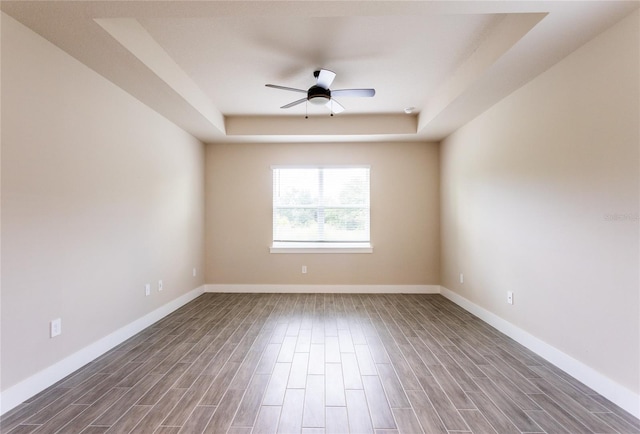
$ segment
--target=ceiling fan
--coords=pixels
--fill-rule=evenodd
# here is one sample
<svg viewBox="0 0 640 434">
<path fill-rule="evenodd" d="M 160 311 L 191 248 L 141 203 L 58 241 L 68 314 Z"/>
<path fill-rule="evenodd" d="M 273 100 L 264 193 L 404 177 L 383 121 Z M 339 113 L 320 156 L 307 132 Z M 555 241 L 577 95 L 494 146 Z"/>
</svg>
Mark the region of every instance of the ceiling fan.
<svg viewBox="0 0 640 434">
<path fill-rule="evenodd" d="M 288 87 L 270 84 L 266 84 L 267 87 L 284 90 L 302 93 L 307 93 L 306 97 L 292 102 L 281 107 L 283 110 L 297 105 L 307 101 L 316 105 L 325 105 L 331 110 L 331 114 L 344 112 L 345 108 L 333 98 L 336 97 L 373 97 L 375 94 L 375 89 L 348 89 L 330 90 L 329 88 L 333 81 L 336 75 L 333 71 L 322 69 L 314 71 L 313 75 L 317 79 L 316 84 L 312 86 L 307 90 Z"/>
</svg>

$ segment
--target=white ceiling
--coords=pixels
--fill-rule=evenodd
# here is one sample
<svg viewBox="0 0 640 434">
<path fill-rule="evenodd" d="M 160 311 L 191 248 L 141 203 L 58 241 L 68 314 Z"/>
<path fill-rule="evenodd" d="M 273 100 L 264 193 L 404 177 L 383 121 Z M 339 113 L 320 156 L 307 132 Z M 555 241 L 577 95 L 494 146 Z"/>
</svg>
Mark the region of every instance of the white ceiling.
<svg viewBox="0 0 640 434">
<path fill-rule="evenodd" d="M 4 1 L 0 3 L 1 9 L 205 142 L 274 141 L 379 141 L 440 140 L 542 72 L 639 6 L 635 1 L 498 2 L 418 1 L 141 1 Z M 375 98 L 345 98 L 338 100 L 347 110 L 331 118 L 327 108 L 304 103 L 289 109 L 278 108 L 305 95 L 265 87 L 266 82 L 305 90 L 315 83 L 313 71 L 320 68 L 332 69 L 337 75 L 331 88 L 376 88 Z M 404 114 L 405 107 L 416 107 L 411 115 Z"/>
</svg>

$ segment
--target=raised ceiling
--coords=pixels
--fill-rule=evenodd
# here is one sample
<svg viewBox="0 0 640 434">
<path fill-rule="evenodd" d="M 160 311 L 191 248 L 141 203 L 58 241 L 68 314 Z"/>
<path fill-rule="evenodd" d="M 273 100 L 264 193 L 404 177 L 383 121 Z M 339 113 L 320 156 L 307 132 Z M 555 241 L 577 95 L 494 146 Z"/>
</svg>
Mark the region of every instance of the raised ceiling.
<svg viewBox="0 0 640 434">
<path fill-rule="evenodd" d="M 4 1 L 0 3 L 1 9 L 204 142 L 275 141 L 437 141 L 454 131 L 638 7 L 638 2 L 616 1 L 525 2 L 391 1 L 228 1 Z M 301 94 L 264 87 L 269 83 L 304 89 L 314 84 L 313 70 L 326 67 L 338 74 L 331 88 L 375 87 L 375 98 L 344 98 L 339 101 L 347 110 L 331 118 L 327 108 L 304 103 L 286 110 L 278 107 L 300 98 Z M 416 107 L 412 114 L 403 113 L 406 107 Z"/>
</svg>

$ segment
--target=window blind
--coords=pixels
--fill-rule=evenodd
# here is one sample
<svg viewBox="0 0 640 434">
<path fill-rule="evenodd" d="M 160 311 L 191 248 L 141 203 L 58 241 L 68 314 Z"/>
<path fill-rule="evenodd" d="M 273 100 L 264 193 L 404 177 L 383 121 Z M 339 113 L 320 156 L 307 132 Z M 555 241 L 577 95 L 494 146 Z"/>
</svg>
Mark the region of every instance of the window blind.
<svg viewBox="0 0 640 434">
<path fill-rule="evenodd" d="M 278 167 L 273 169 L 273 242 L 352 243 L 370 241 L 370 167 Z"/>
</svg>

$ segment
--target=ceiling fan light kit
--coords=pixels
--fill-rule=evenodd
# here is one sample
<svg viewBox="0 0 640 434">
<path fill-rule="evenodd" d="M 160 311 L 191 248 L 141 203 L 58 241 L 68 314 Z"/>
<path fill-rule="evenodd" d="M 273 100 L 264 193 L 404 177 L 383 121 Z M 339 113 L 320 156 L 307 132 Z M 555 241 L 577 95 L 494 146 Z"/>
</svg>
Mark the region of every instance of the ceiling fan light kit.
<svg viewBox="0 0 640 434">
<path fill-rule="evenodd" d="M 331 92 L 329 89 L 325 89 L 321 87 L 316 85 L 309 88 L 307 97 L 308 101 L 314 104 L 318 105 L 322 105 L 327 103 L 331 98 Z"/>
<path fill-rule="evenodd" d="M 325 105 L 331 112 L 331 114 L 344 112 L 345 108 L 335 100 L 334 96 L 347 97 L 373 97 L 375 94 L 375 89 L 341 89 L 331 92 L 330 87 L 336 75 L 333 71 L 323 69 L 314 71 L 313 75 L 316 79 L 316 84 L 312 86 L 307 90 L 288 87 L 270 84 L 266 84 L 267 87 L 284 90 L 302 93 L 306 93 L 307 97 L 292 102 L 281 107 L 282 109 L 286 109 L 295 106 L 304 102 L 309 102 L 315 105 Z"/>
</svg>

